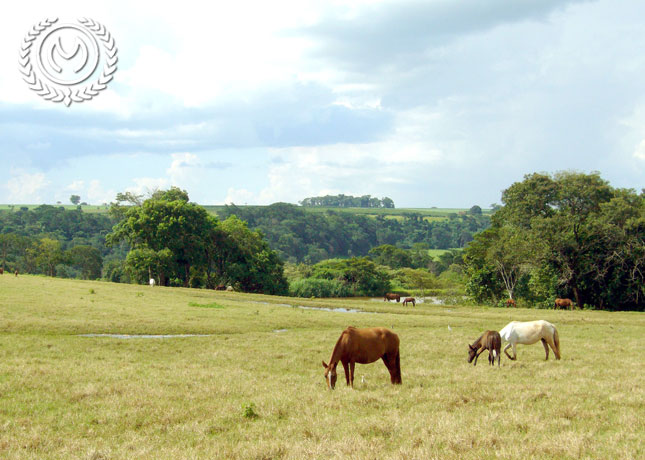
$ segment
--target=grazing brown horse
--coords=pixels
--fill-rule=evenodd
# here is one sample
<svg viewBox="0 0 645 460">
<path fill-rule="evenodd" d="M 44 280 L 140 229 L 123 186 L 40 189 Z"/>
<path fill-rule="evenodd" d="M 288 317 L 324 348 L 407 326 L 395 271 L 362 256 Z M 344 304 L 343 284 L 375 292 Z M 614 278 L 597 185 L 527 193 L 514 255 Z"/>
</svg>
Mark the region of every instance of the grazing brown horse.
<svg viewBox="0 0 645 460">
<path fill-rule="evenodd" d="M 4 269 L 0 267 L 0 275 L 3 275 L 4 271 Z"/>
<path fill-rule="evenodd" d="M 472 362 L 474 357 L 474 365 L 475 365 L 480 354 L 486 350 L 490 351 L 488 356 L 489 364 L 494 366 L 494 361 L 496 357 L 498 361 L 498 367 L 500 366 L 501 354 L 501 335 L 496 331 L 489 331 L 484 332 L 472 345 L 469 345 L 468 358 L 468 363 Z"/>
<path fill-rule="evenodd" d="M 399 294 L 391 293 L 386 293 L 384 296 L 384 301 L 395 300 L 398 302 L 396 303 L 400 302 L 400 296 Z"/>
<path fill-rule="evenodd" d="M 506 306 L 509 307 L 516 307 L 516 302 L 512 299 L 508 299 L 506 302 Z"/>
<path fill-rule="evenodd" d="M 415 305 L 416 307 L 416 302 L 415 298 L 411 297 L 406 297 L 403 302 L 403 306 L 405 306 L 409 303 L 412 303 L 414 307 Z"/>
<path fill-rule="evenodd" d="M 364 364 L 369 364 L 381 358 L 390 372 L 392 384 L 402 384 L 400 364 L 399 343 L 398 335 L 387 329 L 378 327 L 372 328 L 358 329 L 350 326 L 342 332 L 333 350 L 329 364 L 322 362 L 325 371 L 324 376 L 329 389 L 334 389 L 337 378 L 336 368 L 339 361 L 343 364 L 347 385 L 353 387 L 355 363 Z"/>
<path fill-rule="evenodd" d="M 561 298 L 557 298 L 555 299 L 554 308 L 557 309 L 569 307 L 570 310 L 573 310 L 573 303 L 571 299 L 566 298 L 562 299 Z"/>
</svg>

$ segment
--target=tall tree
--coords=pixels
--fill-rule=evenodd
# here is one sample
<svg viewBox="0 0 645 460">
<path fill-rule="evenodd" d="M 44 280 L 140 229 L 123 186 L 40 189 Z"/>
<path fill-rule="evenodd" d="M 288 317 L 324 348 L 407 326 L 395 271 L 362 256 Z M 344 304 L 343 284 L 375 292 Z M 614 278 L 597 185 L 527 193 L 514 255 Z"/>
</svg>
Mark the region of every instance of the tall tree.
<svg viewBox="0 0 645 460">
<path fill-rule="evenodd" d="M 200 206 L 188 202 L 185 192 L 179 193 L 172 189 L 167 194 L 161 193 L 157 197 L 146 200 L 141 207 L 131 207 L 126 211 L 124 219 L 115 226 L 112 232 L 106 238 L 109 244 L 113 245 L 123 240 L 127 241 L 133 249 L 149 249 L 157 252 L 167 249 L 173 254 L 175 271 L 172 275 L 182 280 L 184 286 L 188 286 L 191 266 L 202 263 L 205 257 L 205 248 L 209 234 L 209 229 L 216 224 L 215 218 L 211 216 Z"/>
<path fill-rule="evenodd" d="M 555 292 L 561 295 L 572 295 L 580 307 L 589 304 L 601 307 L 620 308 L 645 304 L 643 285 L 645 219 L 645 197 L 632 190 L 614 189 L 596 173 L 560 172 L 553 175 L 535 174 L 527 175 L 523 181 L 514 184 L 502 193 L 504 205 L 493 216 L 493 232 L 497 232 L 500 244 L 498 254 L 527 254 L 531 261 L 529 288 L 543 293 Z M 482 282 L 491 282 L 490 277 L 480 276 L 484 267 L 475 261 L 482 259 L 480 236 L 466 250 L 472 280 L 477 278 Z M 500 277 L 509 288 L 507 281 L 514 279 L 500 272 Z M 506 257 L 498 257 L 497 268 L 506 265 L 498 263 Z M 549 287 L 538 285 L 552 282 L 557 285 Z"/>
<path fill-rule="evenodd" d="M 91 246 L 85 245 L 77 245 L 65 251 L 65 260 L 67 260 L 69 264 L 81 271 L 81 275 L 83 279 L 98 279 L 101 275 L 102 263 L 103 263 L 101 254 L 99 250 Z"/>
<path fill-rule="evenodd" d="M 56 273 L 55 267 L 64 260 L 63 253 L 60 242 L 57 240 L 50 238 L 43 238 L 27 251 L 31 252 L 31 253 L 36 265 L 49 276 L 53 277 Z"/>
</svg>

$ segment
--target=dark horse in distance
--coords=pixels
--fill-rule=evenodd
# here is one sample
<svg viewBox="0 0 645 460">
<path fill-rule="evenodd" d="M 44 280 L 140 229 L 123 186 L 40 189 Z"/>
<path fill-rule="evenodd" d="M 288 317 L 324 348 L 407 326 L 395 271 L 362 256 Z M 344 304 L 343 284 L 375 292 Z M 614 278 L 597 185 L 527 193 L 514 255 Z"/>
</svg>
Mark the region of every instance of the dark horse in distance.
<svg viewBox="0 0 645 460">
<path fill-rule="evenodd" d="M 400 364 L 399 343 L 398 335 L 387 329 L 378 327 L 372 328 L 358 329 L 350 326 L 342 332 L 333 350 L 329 363 L 321 362 L 325 370 L 324 376 L 329 389 L 334 389 L 337 378 L 336 368 L 339 361 L 343 364 L 347 385 L 353 387 L 355 363 L 368 364 L 382 358 L 390 374 L 392 384 L 402 384 Z"/>
<path fill-rule="evenodd" d="M 395 300 L 398 302 L 396 303 L 400 302 L 400 296 L 399 294 L 391 293 L 386 293 L 384 296 L 384 301 Z"/>
</svg>

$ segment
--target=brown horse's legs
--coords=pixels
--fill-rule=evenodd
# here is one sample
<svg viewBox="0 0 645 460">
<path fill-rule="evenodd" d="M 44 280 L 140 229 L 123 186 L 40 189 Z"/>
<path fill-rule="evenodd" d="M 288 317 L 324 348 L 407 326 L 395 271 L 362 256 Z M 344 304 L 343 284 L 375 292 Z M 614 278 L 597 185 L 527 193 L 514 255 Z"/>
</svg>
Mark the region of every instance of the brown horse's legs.
<svg viewBox="0 0 645 460">
<path fill-rule="evenodd" d="M 344 369 L 346 379 L 346 383 L 349 387 L 350 383 L 350 374 L 349 369 L 348 362 L 344 361 L 341 361 Z"/>
<path fill-rule="evenodd" d="M 353 388 L 354 376 L 355 362 L 352 360 L 349 365 L 350 367 L 350 384 L 351 388 Z"/>
<path fill-rule="evenodd" d="M 546 357 L 545 360 L 548 360 L 549 354 L 549 348 L 547 344 L 547 342 L 543 337 L 541 340 L 544 347 L 546 353 Z"/>
<path fill-rule="evenodd" d="M 479 356 L 480 355 L 487 349 L 483 347 L 482 347 L 479 352 L 479 353 L 476 354 L 474 361 L 474 365 L 475 367 Z"/>
<path fill-rule="evenodd" d="M 390 371 L 391 379 L 391 384 L 402 384 L 401 372 L 400 363 L 400 354 L 398 350 L 397 350 L 395 355 L 390 357 L 389 361 L 388 370 Z"/>
<path fill-rule="evenodd" d="M 398 353 L 398 351 L 396 355 L 388 354 L 383 355 L 382 359 L 388 370 L 390 374 L 392 384 L 401 384 L 400 358 Z"/>
</svg>

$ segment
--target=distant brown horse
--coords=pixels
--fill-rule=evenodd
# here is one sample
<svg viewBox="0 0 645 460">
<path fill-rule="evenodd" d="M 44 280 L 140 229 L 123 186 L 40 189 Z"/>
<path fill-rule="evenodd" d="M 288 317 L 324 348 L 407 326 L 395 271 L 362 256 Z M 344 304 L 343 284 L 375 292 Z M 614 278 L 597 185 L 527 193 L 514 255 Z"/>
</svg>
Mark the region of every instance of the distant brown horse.
<svg viewBox="0 0 645 460">
<path fill-rule="evenodd" d="M 512 299 L 508 299 L 506 302 L 506 306 L 509 307 L 516 307 L 516 302 Z"/>
<path fill-rule="evenodd" d="M 217 285 L 215 288 L 215 290 L 222 290 L 220 291 L 226 290 L 227 286 L 222 284 L 223 285 Z"/>
<path fill-rule="evenodd" d="M 4 269 L 0 267 L 0 275 L 3 275 L 4 271 Z"/>
<path fill-rule="evenodd" d="M 562 299 L 560 298 L 556 298 L 554 304 L 554 308 L 557 309 L 569 307 L 570 310 L 573 310 L 574 306 L 572 300 L 567 298 Z"/>
<path fill-rule="evenodd" d="M 468 358 L 468 363 L 472 362 L 474 357 L 474 365 L 475 365 L 480 354 L 487 350 L 489 351 L 488 361 L 490 365 L 494 365 L 495 357 L 498 361 L 498 367 L 500 366 L 501 354 L 501 339 L 500 334 L 496 331 L 489 331 L 484 332 L 472 345 L 469 345 Z"/>
<path fill-rule="evenodd" d="M 337 378 L 336 368 L 339 361 L 343 364 L 347 385 L 353 387 L 355 363 L 366 364 L 374 362 L 380 358 L 385 364 L 390 374 L 392 384 L 402 384 L 400 364 L 399 343 L 398 335 L 387 329 L 378 327 L 374 328 L 358 329 L 350 326 L 342 332 L 333 350 L 329 364 L 322 361 L 322 365 L 325 370 L 324 376 L 329 389 L 334 389 Z"/>
<path fill-rule="evenodd" d="M 395 300 L 398 302 L 396 303 L 400 302 L 400 296 L 399 294 L 391 293 L 386 293 L 384 296 L 384 301 Z"/>
<path fill-rule="evenodd" d="M 15 276 L 18 277 L 18 273 L 19 273 L 17 268 L 15 271 Z"/>
<path fill-rule="evenodd" d="M 411 297 L 406 297 L 403 302 L 403 306 L 405 306 L 409 303 L 412 303 L 414 307 L 415 305 L 416 307 L 416 302 L 415 298 Z"/>
</svg>

